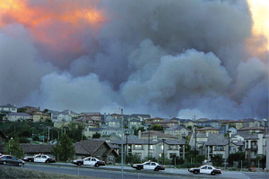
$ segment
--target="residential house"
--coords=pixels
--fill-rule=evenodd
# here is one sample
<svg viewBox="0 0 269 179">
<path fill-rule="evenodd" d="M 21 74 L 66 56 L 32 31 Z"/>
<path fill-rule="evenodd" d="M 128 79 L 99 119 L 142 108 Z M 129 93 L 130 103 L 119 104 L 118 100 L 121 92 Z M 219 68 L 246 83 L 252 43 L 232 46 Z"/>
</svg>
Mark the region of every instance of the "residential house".
<svg viewBox="0 0 269 179">
<path fill-rule="evenodd" d="M 196 124 L 197 126 L 204 127 L 205 127 L 220 128 L 221 126 L 221 124 L 219 120 L 200 120 L 202 121 L 197 121 Z"/>
<path fill-rule="evenodd" d="M 83 122 L 85 122 L 89 125 L 97 127 L 101 127 L 101 125 L 104 119 L 104 115 L 101 115 L 103 114 L 96 112 L 92 112 L 94 113 L 83 113 L 80 115 L 79 116 L 77 119 Z"/>
<path fill-rule="evenodd" d="M 89 126 L 87 126 L 83 131 L 83 136 L 84 134 L 87 138 L 88 137 L 92 138 L 93 135 L 97 133 L 98 133 L 102 136 L 108 136 L 115 135 L 120 137 L 122 136 L 122 132 L 121 128 L 114 128 L 110 127 L 102 128 L 93 128 Z"/>
<path fill-rule="evenodd" d="M 145 131 L 140 134 L 140 131 L 139 134 L 139 138 L 144 139 L 178 139 L 178 137 L 168 134 L 166 134 L 160 131 L 148 130 L 149 131 Z"/>
<path fill-rule="evenodd" d="M 237 130 L 239 134 L 243 134 L 241 133 L 248 134 L 255 134 L 264 133 L 265 128 L 263 127 L 245 127 Z"/>
<path fill-rule="evenodd" d="M 0 112 L 9 113 L 17 113 L 17 107 L 13 105 L 9 104 L 5 105 L 1 105 L 0 108 Z"/>
<path fill-rule="evenodd" d="M 137 119 L 141 121 L 139 122 L 144 122 L 146 120 L 151 118 L 152 117 L 148 114 L 132 114 L 128 117 L 131 119 Z"/>
<path fill-rule="evenodd" d="M 165 120 L 162 118 L 157 118 L 159 117 L 155 118 L 150 118 L 145 120 L 145 124 L 148 125 L 152 125 L 150 124 L 161 122 Z"/>
<path fill-rule="evenodd" d="M 32 116 L 26 113 L 16 113 L 10 112 L 12 113 L 8 113 L 5 117 L 6 120 L 11 121 L 26 120 L 31 120 L 33 119 Z"/>
<path fill-rule="evenodd" d="M 86 126 L 89 126 L 93 128 L 100 128 L 101 126 L 102 121 L 101 119 L 86 115 L 84 115 L 80 116 L 81 117 L 75 119 L 76 121 L 84 123 Z"/>
<path fill-rule="evenodd" d="M 219 129 L 214 128 L 210 127 L 205 127 L 203 128 L 196 128 L 195 130 L 198 134 L 202 133 L 207 135 L 208 136 L 210 134 L 218 134 L 219 133 Z"/>
<path fill-rule="evenodd" d="M 51 115 L 47 113 L 39 112 L 34 112 L 32 116 L 33 120 L 33 122 L 41 122 L 50 121 L 51 119 Z"/>
<path fill-rule="evenodd" d="M 206 148 L 205 143 L 206 143 L 208 139 L 208 135 L 205 134 L 207 133 L 198 133 L 192 132 L 189 144 L 193 150 L 197 150 L 201 155 L 205 155 L 206 153 L 205 154 Z"/>
<path fill-rule="evenodd" d="M 128 153 L 128 154 L 137 155 L 141 160 L 145 160 L 147 157 L 160 158 L 161 158 L 164 152 L 165 158 L 171 159 L 176 156 L 177 156 L 184 159 L 185 157 L 185 140 L 181 140 L 161 139 L 151 139 L 151 140 L 136 138 L 138 139 L 129 139 L 124 141 L 120 140 L 111 141 L 111 143 L 119 146 L 120 147 L 123 143 L 124 147 L 124 154 L 126 154 L 126 148 Z"/>
<path fill-rule="evenodd" d="M 78 158 L 76 157 L 83 158 L 89 156 L 93 156 L 105 161 L 108 163 L 113 163 L 115 162 L 115 158 L 118 157 L 118 153 L 111 147 L 111 145 L 104 141 L 100 140 L 84 140 L 74 144 L 75 150 L 75 154 L 74 158 Z M 41 153 L 43 154 L 52 155 L 53 147 L 56 145 L 50 144 L 20 144 L 25 155 L 33 155 Z M 4 145 L 0 145 L 0 153 L 4 153 Z"/>
<path fill-rule="evenodd" d="M 40 108 L 38 107 L 28 106 L 24 106 L 17 109 L 19 110 L 17 111 L 22 112 L 32 115 L 36 112 L 40 112 Z"/>
<path fill-rule="evenodd" d="M 128 124 L 128 128 L 131 129 L 136 128 L 136 129 L 141 127 L 145 127 L 144 126 L 141 120 L 133 118 L 129 120 Z"/>
<path fill-rule="evenodd" d="M 176 125 L 178 126 L 168 128 L 164 130 L 164 134 L 167 134 L 178 137 L 179 138 L 188 136 L 190 132 L 188 129 L 183 126 L 182 126 Z"/>
<path fill-rule="evenodd" d="M 163 121 L 158 121 L 154 122 L 156 121 L 150 123 L 151 127 L 153 125 L 159 125 L 163 127 L 164 129 L 169 128 L 176 127 L 178 125 L 178 121 L 172 120 L 173 121 L 169 120 L 161 120 Z"/>
<path fill-rule="evenodd" d="M 262 127 L 263 125 L 263 121 L 251 118 L 247 119 L 243 119 L 244 123 L 244 127 L 251 127 L 249 128 Z"/>
<path fill-rule="evenodd" d="M 83 135 L 87 137 L 88 138 L 92 138 L 94 134 L 99 133 L 101 136 L 102 134 L 103 128 L 94 128 L 90 126 L 86 126 L 84 130 L 83 131 Z"/>
<path fill-rule="evenodd" d="M 228 129 L 228 128 L 233 127 L 237 129 L 243 128 L 244 126 L 245 125 L 243 120 L 223 120 L 221 121 L 220 121 L 222 126 L 226 126 L 225 129 Z M 226 132 L 228 130 L 224 131 Z"/>
<path fill-rule="evenodd" d="M 52 152 L 54 145 L 50 144 L 30 144 L 26 143 L 24 144 L 20 144 L 21 147 L 25 155 L 33 155 L 41 153 L 41 154 L 45 154 L 52 155 Z"/>
<path fill-rule="evenodd" d="M 122 124 L 121 125 L 122 121 L 121 120 L 112 118 L 113 119 L 107 119 L 105 120 L 105 124 L 107 127 L 116 128 L 120 128 Z"/>
<path fill-rule="evenodd" d="M 108 114 L 108 116 L 110 116 L 115 119 L 121 120 L 125 118 L 127 116 L 122 114 L 112 113 L 114 114 Z"/>
<path fill-rule="evenodd" d="M 196 124 L 196 122 L 192 120 L 188 119 L 180 119 L 179 122 L 180 120 L 179 125 L 181 125 L 187 128 L 193 128 Z"/>
<path fill-rule="evenodd" d="M 207 159 L 210 161 L 212 157 L 212 156 L 217 155 L 221 155 L 223 159 L 227 159 L 228 157 L 228 143 L 229 145 L 228 139 L 223 136 L 225 135 L 219 134 L 210 134 L 206 143 L 205 144 L 207 151 Z"/>
<path fill-rule="evenodd" d="M 103 140 L 85 140 L 75 143 L 75 152 L 77 157 L 80 157 L 93 156 L 105 161 L 107 163 L 115 163 L 115 161 L 118 156 L 118 154 L 110 144 Z"/>
<path fill-rule="evenodd" d="M 90 113 L 83 113 L 79 116 L 85 116 L 89 119 L 93 120 L 97 120 L 102 121 L 104 117 L 105 116 L 98 112 L 92 112 Z"/>
<path fill-rule="evenodd" d="M 51 119 L 54 124 L 54 127 L 58 128 L 68 125 L 72 120 L 72 113 L 74 112 L 70 111 L 66 110 L 68 111 L 59 112 L 55 111 L 50 111 L 51 115 Z"/>
<path fill-rule="evenodd" d="M 266 144 L 264 134 L 252 134 L 250 135 L 243 135 L 244 139 L 245 147 L 244 145 L 245 149 L 246 158 L 251 161 L 255 161 L 257 156 L 260 155 L 266 155 L 266 150 L 265 148 Z"/>
</svg>

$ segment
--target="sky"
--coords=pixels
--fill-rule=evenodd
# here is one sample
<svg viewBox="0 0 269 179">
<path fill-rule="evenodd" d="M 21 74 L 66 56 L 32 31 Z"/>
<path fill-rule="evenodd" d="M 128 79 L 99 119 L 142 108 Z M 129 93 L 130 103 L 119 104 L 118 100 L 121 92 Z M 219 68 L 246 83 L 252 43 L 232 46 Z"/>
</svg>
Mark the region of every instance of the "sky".
<svg viewBox="0 0 269 179">
<path fill-rule="evenodd" d="M 269 47 L 269 2 L 265 0 L 152 0 L 52 0 L 0 0 L 0 104 L 13 104 L 19 106 L 30 105 L 57 110 L 69 109 L 79 112 L 119 112 L 122 107 L 125 113 L 147 113 L 156 116 L 190 118 L 238 119 L 243 118 L 268 118 L 269 105 L 269 83 L 268 79 Z"/>
</svg>

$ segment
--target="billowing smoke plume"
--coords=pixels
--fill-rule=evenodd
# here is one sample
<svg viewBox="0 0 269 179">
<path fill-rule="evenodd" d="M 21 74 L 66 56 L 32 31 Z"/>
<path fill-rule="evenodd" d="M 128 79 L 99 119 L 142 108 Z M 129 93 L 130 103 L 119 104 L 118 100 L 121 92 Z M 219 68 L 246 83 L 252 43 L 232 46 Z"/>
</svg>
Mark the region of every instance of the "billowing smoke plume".
<svg viewBox="0 0 269 179">
<path fill-rule="evenodd" d="M 135 1 L 131 0 L 95 0 L 59 1 L 55 4 L 50 1 L 22 0 L 24 9 L 32 16 L 38 15 L 35 21 L 22 20 L 6 8 L 0 16 L 0 64 L 1 72 L 0 103 L 7 103 L 39 105 L 44 108 L 65 109 L 72 109 L 78 111 L 94 111 L 117 112 L 118 107 L 123 107 L 127 113 L 150 113 L 154 115 L 186 117 L 191 118 L 195 115 L 199 117 L 221 118 L 268 117 L 268 54 L 254 56 L 249 51 L 248 42 L 252 35 L 252 19 L 247 2 L 243 0 L 180 0 L 139 0 Z"/>
</svg>

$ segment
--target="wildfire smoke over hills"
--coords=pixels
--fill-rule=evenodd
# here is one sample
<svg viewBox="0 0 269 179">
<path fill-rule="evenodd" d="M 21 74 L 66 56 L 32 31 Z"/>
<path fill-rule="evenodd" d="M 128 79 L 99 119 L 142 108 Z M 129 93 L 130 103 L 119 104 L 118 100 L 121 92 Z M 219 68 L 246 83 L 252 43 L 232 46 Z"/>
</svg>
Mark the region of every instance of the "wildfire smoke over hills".
<svg viewBox="0 0 269 179">
<path fill-rule="evenodd" d="M 0 0 L 0 103 L 13 103 L 19 105 L 35 105 L 62 110 L 67 108 L 80 111 L 110 111 L 115 112 L 119 106 L 124 107 L 126 112 L 151 113 L 155 115 L 189 117 L 231 118 L 254 117 L 268 117 L 268 75 L 269 3 L 265 0 L 216 0 L 212 1 L 206 0 L 146 0 L 34 0 Z"/>
</svg>

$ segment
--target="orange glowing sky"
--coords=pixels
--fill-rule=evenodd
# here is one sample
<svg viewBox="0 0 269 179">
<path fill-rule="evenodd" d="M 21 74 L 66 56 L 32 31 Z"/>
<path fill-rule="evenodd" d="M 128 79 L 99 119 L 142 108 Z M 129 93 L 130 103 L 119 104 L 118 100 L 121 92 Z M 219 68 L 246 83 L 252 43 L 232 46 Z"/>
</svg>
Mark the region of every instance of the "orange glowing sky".
<svg viewBox="0 0 269 179">
<path fill-rule="evenodd" d="M 269 49 L 269 0 L 248 0 L 248 3 L 250 10 L 253 22 L 252 31 L 252 36 L 248 41 L 248 49 L 253 56 L 260 56 L 264 54 L 264 53 L 268 53 Z"/>
<path fill-rule="evenodd" d="M 30 0 L 0 0 L 0 28 L 6 25 L 15 23 L 22 24 L 25 28 L 29 29 L 33 37 L 36 42 L 46 46 L 55 51 L 63 52 L 66 51 L 71 51 L 75 53 L 79 53 L 84 50 L 79 39 L 74 37 L 86 28 L 90 28 L 93 32 L 97 32 L 105 20 L 105 17 L 102 11 L 96 7 L 96 3 L 98 3 L 98 0 L 92 0 L 86 1 L 88 6 L 85 6 L 85 4 L 79 5 L 78 1 L 61 1 L 61 4 L 55 7 L 54 8 L 55 1 L 50 0 L 46 1 L 49 6 L 44 7 L 41 5 L 30 5 Z"/>
</svg>

